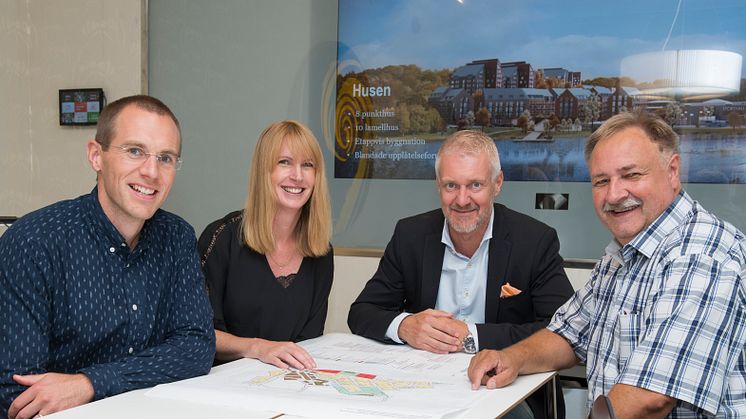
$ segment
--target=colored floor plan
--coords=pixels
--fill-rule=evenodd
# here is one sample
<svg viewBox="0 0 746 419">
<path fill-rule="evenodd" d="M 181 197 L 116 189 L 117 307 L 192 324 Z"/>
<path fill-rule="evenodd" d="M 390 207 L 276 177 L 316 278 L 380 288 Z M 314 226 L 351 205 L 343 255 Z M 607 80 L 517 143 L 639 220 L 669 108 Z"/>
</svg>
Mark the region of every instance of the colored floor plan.
<svg viewBox="0 0 746 419">
<path fill-rule="evenodd" d="M 256 377 L 249 381 L 249 385 L 262 386 L 279 380 L 305 384 L 303 388 L 314 387 L 331 387 L 341 394 L 351 396 L 366 396 L 384 400 L 388 398 L 387 392 L 409 389 L 433 389 L 433 383 L 429 381 L 405 380 L 378 378 L 376 375 L 349 371 L 324 369 L 316 369 L 314 370 L 273 370 L 262 376 Z"/>
</svg>

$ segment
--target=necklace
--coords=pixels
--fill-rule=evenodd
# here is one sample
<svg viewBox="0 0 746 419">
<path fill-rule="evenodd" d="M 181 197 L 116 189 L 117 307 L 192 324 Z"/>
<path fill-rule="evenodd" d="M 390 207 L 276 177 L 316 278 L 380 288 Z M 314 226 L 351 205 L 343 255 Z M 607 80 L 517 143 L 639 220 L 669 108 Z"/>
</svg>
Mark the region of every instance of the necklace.
<svg viewBox="0 0 746 419">
<path fill-rule="evenodd" d="M 293 246 L 290 256 L 282 263 L 273 257 L 271 253 L 267 253 L 269 260 L 275 267 L 273 270 L 276 270 L 276 274 L 278 274 L 281 276 L 286 275 L 288 270 L 287 267 L 291 265 L 294 260 L 295 260 L 297 255 Z M 277 249 L 274 250 L 277 252 Z"/>
<path fill-rule="evenodd" d="M 294 259 L 295 255 L 293 254 L 289 257 L 285 263 L 281 263 L 276 260 L 270 253 L 267 253 L 267 255 L 274 264 L 281 269 L 283 269 L 290 264 L 290 262 Z"/>
</svg>

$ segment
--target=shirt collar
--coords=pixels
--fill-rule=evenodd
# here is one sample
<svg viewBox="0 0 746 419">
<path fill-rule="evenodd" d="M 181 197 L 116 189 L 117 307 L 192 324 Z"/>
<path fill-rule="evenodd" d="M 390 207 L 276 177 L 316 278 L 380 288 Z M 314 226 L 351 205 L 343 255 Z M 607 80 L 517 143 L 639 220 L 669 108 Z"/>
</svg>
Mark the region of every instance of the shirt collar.
<svg viewBox="0 0 746 419">
<path fill-rule="evenodd" d="M 444 224 L 442 232 L 441 242 L 449 249 L 456 252 L 455 247 L 450 236 L 448 224 L 447 220 L 444 220 Z M 494 208 L 490 208 L 491 212 L 487 228 L 484 233 L 483 237 L 480 243 L 480 248 L 485 241 L 489 241 L 492 237 L 494 217 L 495 213 Z"/>
<path fill-rule="evenodd" d="M 664 239 L 672 232 L 679 227 L 693 210 L 693 201 L 687 193 L 682 190 L 667 209 L 652 223 L 625 246 L 621 247 L 621 252 L 625 259 L 632 256 L 630 252 L 637 251 L 650 259 L 655 250 Z M 616 240 L 612 240 L 616 245 L 618 253 L 620 247 Z M 607 254 L 611 247 L 611 243 L 607 248 Z"/>
<path fill-rule="evenodd" d="M 620 252 L 622 248 L 619 243 L 616 239 L 612 239 L 610 243 L 606 246 L 605 250 L 605 254 L 620 264 L 624 264 L 624 260 Z"/>
<path fill-rule="evenodd" d="M 105 213 L 100 203 L 98 196 L 98 188 L 96 185 L 88 196 L 87 203 L 87 208 L 92 219 L 92 226 L 95 230 L 105 241 L 108 247 L 113 247 L 119 251 L 130 251 L 123 236 L 116 228 Z M 139 253 L 139 249 L 145 248 L 150 242 L 152 226 L 151 225 L 152 218 L 145 221 L 139 237 L 138 242 L 135 250 Z"/>
</svg>

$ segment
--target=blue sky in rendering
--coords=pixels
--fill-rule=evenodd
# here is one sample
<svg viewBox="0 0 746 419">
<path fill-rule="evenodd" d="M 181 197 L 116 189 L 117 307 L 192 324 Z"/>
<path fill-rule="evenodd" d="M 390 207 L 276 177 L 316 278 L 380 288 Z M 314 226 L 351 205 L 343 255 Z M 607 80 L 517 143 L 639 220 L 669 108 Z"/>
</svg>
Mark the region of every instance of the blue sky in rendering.
<svg viewBox="0 0 746 419">
<path fill-rule="evenodd" d="M 427 69 L 454 68 L 476 59 L 498 58 L 502 62 L 527 61 L 535 68 L 560 67 L 581 72 L 584 79 L 600 76 L 618 76 L 621 58 L 628 55 L 662 50 L 667 38 L 666 50 L 685 49 L 718 49 L 730 51 L 746 56 L 746 0 L 683 0 L 674 24 L 679 0 L 597 0 L 567 1 L 525 0 L 521 2 L 494 0 L 339 0 L 339 60 L 348 64 L 339 68 L 342 73 L 399 64 L 414 64 Z"/>
</svg>

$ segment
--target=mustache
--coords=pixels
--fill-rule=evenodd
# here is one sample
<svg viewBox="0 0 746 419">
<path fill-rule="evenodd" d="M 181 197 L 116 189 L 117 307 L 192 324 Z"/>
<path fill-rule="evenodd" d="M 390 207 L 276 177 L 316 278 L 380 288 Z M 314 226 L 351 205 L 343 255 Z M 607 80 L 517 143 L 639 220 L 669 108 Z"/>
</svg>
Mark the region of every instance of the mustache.
<svg viewBox="0 0 746 419">
<path fill-rule="evenodd" d="M 642 201 L 636 198 L 632 197 L 628 197 L 620 203 L 613 204 L 605 203 L 603 207 L 603 212 L 618 211 L 623 211 L 641 205 Z"/>
<path fill-rule="evenodd" d="M 456 204 L 449 205 L 449 209 L 459 211 L 465 211 L 478 210 L 479 208 L 480 207 L 475 204 L 471 204 L 463 207 Z"/>
</svg>

